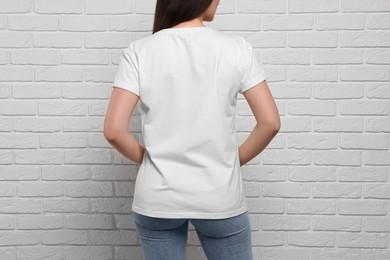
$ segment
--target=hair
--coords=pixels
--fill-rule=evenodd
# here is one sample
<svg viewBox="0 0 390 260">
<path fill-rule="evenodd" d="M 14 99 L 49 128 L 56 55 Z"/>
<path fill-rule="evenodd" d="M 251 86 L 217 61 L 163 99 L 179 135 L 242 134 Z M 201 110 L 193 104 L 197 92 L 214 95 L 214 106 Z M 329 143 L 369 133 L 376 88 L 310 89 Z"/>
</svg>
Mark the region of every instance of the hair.
<svg viewBox="0 0 390 260">
<path fill-rule="evenodd" d="M 153 28 L 153 34 L 158 31 L 163 29 L 172 27 L 182 22 L 188 21 L 200 16 L 209 6 L 212 2 L 212 0 L 157 0 L 155 11 L 154 21 Z"/>
</svg>

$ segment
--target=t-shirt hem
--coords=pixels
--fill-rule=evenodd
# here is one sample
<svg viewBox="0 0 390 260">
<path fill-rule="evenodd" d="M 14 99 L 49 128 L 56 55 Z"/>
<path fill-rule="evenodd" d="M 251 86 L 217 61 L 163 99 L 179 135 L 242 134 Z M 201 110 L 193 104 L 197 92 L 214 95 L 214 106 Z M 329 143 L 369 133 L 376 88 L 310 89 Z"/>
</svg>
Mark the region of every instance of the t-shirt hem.
<svg viewBox="0 0 390 260">
<path fill-rule="evenodd" d="M 247 82 L 245 85 L 241 86 L 240 93 L 242 94 L 244 92 L 257 85 L 261 82 L 263 81 L 268 77 L 261 75 L 259 76 L 258 76 Z"/>
<path fill-rule="evenodd" d="M 232 217 L 237 216 L 247 211 L 248 211 L 248 207 L 246 206 L 240 208 L 236 210 L 228 212 L 218 213 L 212 212 L 208 213 L 204 213 L 182 212 L 163 212 L 147 210 L 136 206 L 132 206 L 132 211 L 133 211 L 140 214 L 151 217 L 164 218 L 172 218 L 201 219 L 219 219 L 228 218 Z"/>
</svg>

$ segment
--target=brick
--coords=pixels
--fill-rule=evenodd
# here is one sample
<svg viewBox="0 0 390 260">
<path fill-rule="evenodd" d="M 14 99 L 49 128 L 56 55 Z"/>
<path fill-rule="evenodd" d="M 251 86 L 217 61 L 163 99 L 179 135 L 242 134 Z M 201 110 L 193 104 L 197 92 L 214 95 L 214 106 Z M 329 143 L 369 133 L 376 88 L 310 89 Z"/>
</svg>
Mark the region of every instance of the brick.
<svg viewBox="0 0 390 260">
<path fill-rule="evenodd" d="M 15 183 L 7 182 L 3 182 L 1 183 L 0 184 L 0 196 L 3 197 L 11 197 L 16 196 L 16 185 Z"/>
<path fill-rule="evenodd" d="M 10 86 L 6 84 L 2 85 L 0 83 L 0 96 L 1 100 L 3 98 L 9 98 L 11 95 Z"/>
<path fill-rule="evenodd" d="M 26 14 L 22 16 L 18 15 L 10 15 L 8 18 L 8 30 L 19 31 L 56 31 L 58 28 L 57 17 L 52 16 L 38 15 L 26 15 Z"/>
<path fill-rule="evenodd" d="M 70 215 L 66 217 L 66 219 L 67 227 L 73 229 L 81 229 L 79 230 L 88 229 L 112 229 L 113 227 L 114 222 L 113 221 L 113 217 L 109 215 L 84 215 L 79 214 L 75 215 Z"/>
<path fill-rule="evenodd" d="M 280 246 L 284 244 L 284 238 L 282 234 L 274 232 L 254 232 L 252 235 L 252 245 L 255 246 Z"/>
<path fill-rule="evenodd" d="M 9 216 L 5 215 L 4 215 L 0 217 L 0 226 L 2 230 L 11 230 L 16 229 L 16 223 L 14 217 L 10 215 Z M 2 251 L 0 250 L 0 257 L 4 251 Z"/>
<path fill-rule="evenodd" d="M 343 217 L 335 216 L 317 216 L 312 218 L 313 228 L 314 231 L 328 231 L 355 232 L 359 232 L 362 230 L 362 226 L 361 221 L 359 217 L 349 217 L 341 216 Z"/>
<path fill-rule="evenodd" d="M 274 150 L 276 151 L 266 150 L 261 153 L 262 162 L 266 165 L 270 164 L 283 165 L 309 165 L 311 162 L 311 153 L 308 151 L 296 151 L 292 150 L 280 151 Z"/>
<path fill-rule="evenodd" d="M 9 150 L 0 150 L 0 165 L 8 164 L 12 164 L 14 159 L 13 160 L 14 156 L 13 151 Z"/>
<path fill-rule="evenodd" d="M 292 214 L 304 214 L 327 215 L 334 215 L 336 212 L 336 205 L 335 201 L 323 199 L 311 200 L 306 200 L 290 199 L 287 203 L 287 212 L 289 215 Z"/>
<path fill-rule="evenodd" d="M 35 149 L 31 150 L 19 150 L 15 152 L 15 160 L 16 164 L 63 164 L 64 160 L 64 156 L 62 151 L 58 149 L 55 150 L 51 149 Z"/>
<path fill-rule="evenodd" d="M 309 15 L 301 14 L 303 15 L 296 16 L 290 15 L 292 16 L 280 15 L 270 15 L 264 16 L 263 21 L 264 19 L 264 23 L 263 27 L 264 31 L 296 31 L 313 30 L 314 20 L 313 16 Z"/>
<path fill-rule="evenodd" d="M 85 213 L 90 212 L 89 207 L 89 202 L 87 198 L 83 199 L 84 198 L 79 198 L 75 199 L 71 198 L 47 198 L 43 200 L 43 209 L 45 213 L 49 212 L 56 213 L 67 213 L 65 214 L 74 213 Z"/>
<path fill-rule="evenodd" d="M 390 79 L 390 75 L 387 67 L 383 66 L 367 67 L 369 66 L 359 66 L 355 67 L 350 66 L 346 67 L 341 67 L 340 70 L 340 80 L 343 81 L 389 81 Z"/>
<path fill-rule="evenodd" d="M 14 131 L 19 132 L 56 132 L 61 131 L 61 119 L 59 118 L 29 117 L 17 117 L 14 121 Z"/>
<path fill-rule="evenodd" d="M 137 245 L 138 240 L 136 231 L 135 230 L 125 231 L 119 230 L 115 230 L 103 231 L 97 230 L 95 231 L 90 231 L 91 235 L 91 244 L 96 245 L 104 245 L 108 243 L 112 244 L 113 245 Z"/>
<path fill-rule="evenodd" d="M 367 199 L 363 200 L 345 199 L 341 199 L 339 200 L 338 201 L 338 205 L 339 215 L 385 215 L 387 211 L 387 203 L 385 200 Z"/>
<path fill-rule="evenodd" d="M 62 183 L 44 182 L 22 182 L 24 183 L 19 183 L 17 184 L 18 188 L 18 193 L 19 197 L 54 197 L 63 196 L 64 194 L 64 186 Z"/>
<path fill-rule="evenodd" d="M 79 14 L 83 13 L 83 5 L 82 0 L 69 0 L 65 2 L 60 0 L 35 0 L 34 3 L 34 11 L 41 14 Z"/>
<path fill-rule="evenodd" d="M 126 197 L 132 197 L 134 194 L 134 183 L 132 182 L 118 182 L 114 184 L 114 192 L 115 196 Z M 260 185 L 256 183 L 248 183 L 250 184 L 246 184 L 246 188 L 247 194 L 251 194 L 254 196 L 259 195 L 259 187 Z"/>
<path fill-rule="evenodd" d="M 80 259 L 78 260 L 85 259 L 98 259 L 102 260 L 107 259 L 114 259 L 113 255 L 112 254 L 113 251 L 111 246 L 90 246 L 92 245 L 84 246 L 73 246 L 69 245 L 65 249 L 66 258 L 71 259 Z M 136 250 L 135 246 L 131 248 L 132 255 L 134 255 L 133 251 L 137 251 Z M 121 248 L 130 248 L 128 247 L 118 247 Z M 132 259 L 130 258 L 123 258 L 126 259 Z M 117 251 L 116 248 L 115 251 Z"/>
<path fill-rule="evenodd" d="M 388 151 L 376 151 L 372 150 L 374 151 L 369 151 L 365 152 L 365 157 L 364 155 L 366 165 L 379 165 L 377 166 L 386 165 L 390 165 L 390 152 Z"/>
<path fill-rule="evenodd" d="M 310 250 L 310 254 L 312 258 L 319 259 L 334 259 L 353 260 L 359 259 L 363 256 L 360 249 L 339 248 L 335 249 L 329 248 L 314 248 Z"/>
<path fill-rule="evenodd" d="M 0 3 L 0 13 L 24 13 L 31 12 L 32 10 L 32 1 L 30 0 L 16 0 L 18 1 L 12 0 L 2 0 Z"/>
<path fill-rule="evenodd" d="M 0 198 L 0 213 L 15 214 L 23 213 L 30 214 L 34 214 L 41 213 L 41 203 L 40 199 L 28 198 Z"/>
<path fill-rule="evenodd" d="M 35 36 L 31 33 L 15 32 L 0 32 L 0 47 L 3 48 L 29 48 L 33 46 L 33 36 Z M 32 69 L 30 68 L 12 68 L 16 71 L 19 72 L 23 72 L 24 70 L 28 71 L 32 71 Z M 6 70 L 2 67 L 0 75 L 5 75 L 2 73 Z"/>
<path fill-rule="evenodd" d="M 384 184 L 364 184 L 363 187 L 363 197 L 366 198 L 386 199 L 389 199 L 390 197 L 390 192 L 389 194 L 390 189 L 390 185 Z"/>
<path fill-rule="evenodd" d="M 43 148 L 86 148 L 87 146 L 87 139 L 85 134 L 74 134 L 53 133 L 49 134 L 41 134 L 40 137 L 40 147 Z"/>
<path fill-rule="evenodd" d="M 248 209 L 249 213 L 265 213 L 282 214 L 284 211 L 285 206 L 283 201 L 279 199 L 266 199 L 261 200 L 254 198 L 247 198 Z"/>
<path fill-rule="evenodd" d="M 336 233 L 336 241 L 338 247 L 358 248 L 362 249 L 367 248 L 387 248 L 387 239 L 386 234 L 374 233 L 356 233 L 358 234 L 350 233 Z"/>
<path fill-rule="evenodd" d="M 41 32 L 34 36 L 34 47 L 41 48 L 81 48 L 83 45 L 83 35 L 74 33 L 68 33 L 64 32 L 60 33 L 54 32 Z M 77 70 L 74 68 L 36 68 L 36 70 L 47 71 L 53 71 L 64 70 L 68 70 L 68 74 L 72 70 Z"/>
<path fill-rule="evenodd" d="M 114 166 L 96 165 L 92 165 L 91 168 L 91 179 L 93 180 L 110 181 L 108 180 L 115 181 L 124 181 L 135 180 L 137 172 L 137 170 L 134 166 L 130 165 L 118 165 Z"/>
<path fill-rule="evenodd" d="M 218 30 L 232 30 L 253 31 L 257 31 L 261 29 L 261 19 L 262 18 L 257 15 L 226 15 L 218 17 L 213 24 L 213 27 L 217 29 Z"/>
<path fill-rule="evenodd" d="M 280 118 L 281 124 L 281 128 L 278 133 L 286 133 L 305 132 L 310 132 L 311 128 L 311 121 L 309 117 L 282 117 Z"/>
<path fill-rule="evenodd" d="M 340 33 L 339 38 L 339 47 L 345 48 L 348 47 L 362 47 L 366 48 L 369 47 L 375 48 L 382 47 L 390 47 L 390 38 L 389 36 L 390 32 L 382 31 L 377 31 L 355 32 L 345 32 Z M 350 68 L 353 69 L 355 68 Z"/>
<path fill-rule="evenodd" d="M 288 11 L 291 13 L 315 13 L 320 12 L 318 13 L 337 12 L 339 9 L 339 5 L 337 0 L 309 1 L 311 0 L 290 0 L 288 6 Z"/>
<path fill-rule="evenodd" d="M 363 119 L 361 118 L 355 117 L 357 118 L 349 117 L 341 117 L 339 118 L 313 118 L 313 128 L 314 132 L 362 132 L 363 130 Z"/>
<path fill-rule="evenodd" d="M 283 99 L 298 98 L 307 99 L 311 97 L 311 88 L 309 85 L 301 84 L 296 84 L 292 83 L 287 85 L 283 84 L 275 84 L 271 86 L 268 87 L 270 87 L 272 92 L 272 96 L 276 99 Z M 277 55 L 277 57 L 281 56 L 284 57 L 284 56 L 283 52 L 281 55 Z M 269 62 L 273 62 L 275 61 L 271 61 Z M 242 101 L 245 102 L 247 101 Z"/>
<path fill-rule="evenodd" d="M 131 211 L 131 207 L 132 201 L 127 198 L 92 198 L 90 199 L 91 203 L 91 212 L 98 213 L 130 213 Z"/>
<path fill-rule="evenodd" d="M 68 118 L 63 120 L 63 128 L 64 132 L 71 132 L 75 131 L 80 132 L 78 131 L 96 132 L 103 131 L 104 121 L 104 117 L 86 117 L 82 118 L 76 117 L 78 118 Z"/>
<path fill-rule="evenodd" d="M 366 166 L 364 167 L 358 167 L 360 168 L 352 167 L 340 167 L 338 170 L 338 181 L 341 182 L 387 182 L 388 180 L 388 168 L 386 167 L 372 167 Z"/>
<path fill-rule="evenodd" d="M 50 99 L 55 99 L 60 98 L 61 94 L 61 90 L 59 86 L 53 85 L 49 84 L 41 85 L 13 85 L 12 88 L 13 97 L 16 99 L 41 99 L 45 98 Z"/>
<path fill-rule="evenodd" d="M 88 235 L 87 231 L 71 230 L 53 230 L 49 231 L 42 231 L 41 235 L 42 237 L 42 244 L 49 245 L 57 245 L 61 244 L 76 245 L 86 245 L 88 242 Z"/>
<path fill-rule="evenodd" d="M 288 104 L 288 113 L 291 115 L 303 115 L 324 116 L 335 116 L 336 114 L 336 102 L 332 101 L 289 101 Z"/>
<path fill-rule="evenodd" d="M 38 136 L 33 134 L 20 134 L 22 133 L 16 134 L 10 134 L 6 133 L 8 134 L 0 134 L 0 148 L 6 148 L 23 149 L 34 148 L 38 148 Z"/>
<path fill-rule="evenodd" d="M 2 231 L 2 235 L 0 238 L 0 245 L 4 246 L 17 245 L 36 245 L 40 243 L 39 233 L 32 231 Z"/>
<path fill-rule="evenodd" d="M 313 151 L 313 163 L 316 165 L 325 165 L 346 166 L 358 166 L 362 165 L 362 152 L 358 151 Z"/>
<path fill-rule="evenodd" d="M 371 84 L 366 87 L 366 95 L 368 98 L 383 99 L 390 99 L 390 86 L 387 84 Z"/>
<path fill-rule="evenodd" d="M 290 79 L 295 82 L 336 82 L 338 73 L 337 74 L 337 69 L 332 67 L 305 67 L 299 66 L 301 67 L 294 67 L 290 69 Z"/>
<path fill-rule="evenodd" d="M 390 5 L 389 5 L 387 0 L 361 0 L 357 2 L 353 0 L 343 0 L 341 3 L 341 10 L 344 12 L 381 12 L 390 11 Z"/>
<path fill-rule="evenodd" d="M 276 259 L 284 259 L 286 260 L 290 258 L 297 259 L 305 260 L 309 260 L 310 259 L 311 251 L 314 249 L 306 250 L 303 248 L 296 249 L 291 247 L 287 248 L 283 248 L 279 247 L 276 248 L 272 247 L 263 247 L 259 250 L 261 250 L 261 256 L 267 258 L 271 259 L 276 257 Z M 260 259 L 262 258 L 258 258 L 256 259 Z"/>
<path fill-rule="evenodd" d="M 110 97 L 107 87 L 104 85 L 95 85 L 97 84 L 90 85 L 82 84 L 84 85 L 73 84 L 71 85 L 63 86 L 63 97 L 67 99 L 109 99 Z"/>
<path fill-rule="evenodd" d="M 33 101 L 19 100 L 12 100 L 14 101 L 8 100 L 0 100 L 0 115 L 36 115 L 37 113 L 37 102 Z"/>
<path fill-rule="evenodd" d="M 287 148 L 291 149 L 320 150 L 337 149 L 338 145 L 338 140 L 337 136 L 327 135 L 319 135 L 321 134 L 312 135 L 298 134 L 300 135 L 296 135 L 287 137 Z"/>
<path fill-rule="evenodd" d="M 51 165 L 47 166 L 43 166 L 41 167 L 42 175 L 42 180 L 88 180 L 88 176 L 89 172 L 87 166 L 77 165 Z"/>
<path fill-rule="evenodd" d="M 26 259 L 24 260 L 31 259 L 49 259 L 64 258 L 63 251 L 63 249 L 59 246 L 40 246 L 34 245 L 36 246 L 28 246 L 18 247 L 17 249 L 17 253 L 18 259 Z"/>
<path fill-rule="evenodd" d="M 66 184 L 66 195 L 69 197 L 106 197 L 113 196 L 113 184 L 108 182 L 91 182 L 87 183 L 81 182 L 79 183 L 70 183 Z"/>
<path fill-rule="evenodd" d="M 263 3 L 255 0 L 241 0 L 237 2 L 238 13 L 249 13 L 247 14 L 253 13 L 285 13 L 286 9 L 286 2 L 281 0 L 274 0 L 272 3 L 268 2 Z"/>
<path fill-rule="evenodd" d="M 334 247 L 335 245 L 335 241 L 334 234 L 327 232 L 289 232 L 287 235 L 287 243 L 288 245 L 297 246 L 309 246 Z"/>
<path fill-rule="evenodd" d="M 16 249 L 15 247 L 11 248 L 13 247 L 10 247 L 6 248 L 0 248 L 0 258 L 3 259 L 12 260 L 16 260 Z"/>
<path fill-rule="evenodd" d="M 111 154 L 110 150 L 102 149 L 82 149 L 74 150 L 76 149 L 73 149 L 69 150 L 65 150 L 65 164 L 111 164 Z"/>
<path fill-rule="evenodd" d="M 312 187 L 312 194 L 313 198 L 354 198 L 359 199 L 361 196 L 362 191 L 361 190 L 361 186 L 360 184 L 338 183 L 322 183 L 320 184 L 313 184 Z"/>
<path fill-rule="evenodd" d="M 133 2 L 124 0 L 120 0 L 113 2 L 110 3 L 106 1 L 102 0 L 84 0 L 85 9 L 85 13 L 88 14 L 127 14 L 133 12 Z"/>
<path fill-rule="evenodd" d="M 352 134 L 354 135 L 345 135 L 341 136 L 340 148 L 345 149 L 367 149 L 384 150 L 388 150 L 389 148 L 389 137 L 386 135 L 364 135 L 356 134 L 358 135 Z"/>
<path fill-rule="evenodd" d="M 10 181 L 29 180 L 37 180 L 40 176 L 40 170 L 39 166 L 33 166 L 13 165 L 10 165 L 6 166 L 2 166 L 2 171 L 0 175 L 0 180 L 3 181 Z"/>
<path fill-rule="evenodd" d="M 31 215 L 27 216 L 19 216 L 17 217 L 18 229 L 23 230 L 45 229 L 57 229 L 64 228 L 64 223 L 63 219 L 64 217 L 60 215 L 52 215 L 34 216 Z"/>
<path fill-rule="evenodd" d="M 364 15 L 350 14 L 345 14 L 341 15 L 337 14 L 333 15 L 334 14 L 328 14 L 330 15 L 324 14 L 326 15 L 319 15 L 314 18 L 316 18 L 315 23 L 316 21 L 316 29 L 317 31 L 340 30 L 363 30 L 365 27 L 365 17 Z"/>
<path fill-rule="evenodd" d="M 310 65 L 310 52 L 306 50 L 293 50 L 264 50 L 262 56 L 262 60 L 263 64 L 270 65 Z M 287 92 L 288 88 L 300 89 L 310 87 L 300 84 L 295 85 L 279 83 L 275 86 L 282 85 Z M 275 83 L 268 87 L 273 87 L 277 83 Z M 305 94 L 310 94 L 309 92 Z"/>
<path fill-rule="evenodd" d="M 41 101 L 38 105 L 39 115 L 56 116 L 54 115 L 61 116 L 81 116 L 86 114 L 86 107 L 84 103 L 80 101 L 74 101 L 62 100 L 60 101 Z"/>
<path fill-rule="evenodd" d="M 116 215 L 114 216 L 115 220 L 115 226 L 116 228 L 129 229 L 135 229 L 135 225 L 133 220 L 133 216 L 131 215 L 130 217 L 126 215 Z"/>
<path fill-rule="evenodd" d="M 314 167 L 307 166 L 298 167 L 300 166 L 296 167 L 289 167 L 288 176 L 288 180 L 295 182 L 333 182 L 337 180 L 336 168 L 331 166 L 329 167 Z"/>
<path fill-rule="evenodd" d="M 370 14 L 368 15 L 367 16 L 367 28 L 371 30 L 382 29 L 390 29 L 390 18 L 388 15 L 384 14 Z"/>
<path fill-rule="evenodd" d="M 342 84 L 336 83 L 338 84 L 330 84 L 318 85 L 314 86 L 314 97 L 317 99 L 325 100 L 327 99 L 331 100 L 346 99 L 359 99 L 364 97 L 364 89 L 363 85 L 357 84 Z"/>
<path fill-rule="evenodd" d="M 63 31 L 82 32 L 87 32 L 106 31 L 107 27 L 107 18 L 105 17 L 93 16 L 84 16 L 70 15 L 68 16 L 64 16 L 59 18 L 59 29 Z"/>
<path fill-rule="evenodd" d="M 308 198 L 310 194 L 310 188 L 309 184 L 293 183 L 264 183 L 262 186 L 262 197 L 277 197 L 298 198 Z"/>
<path fill-rule="evenodd" d="M 308 231 L 310 228 L 310 220 L 308 217 L 302 216 L 269 216 L 265 215 L 263 218 L 262 224 L 263 226 L 262 230 L 266 230 L 275 231 L 275 230 L 282 231 L 293 231 L 304 230 Z"/>
</svg>

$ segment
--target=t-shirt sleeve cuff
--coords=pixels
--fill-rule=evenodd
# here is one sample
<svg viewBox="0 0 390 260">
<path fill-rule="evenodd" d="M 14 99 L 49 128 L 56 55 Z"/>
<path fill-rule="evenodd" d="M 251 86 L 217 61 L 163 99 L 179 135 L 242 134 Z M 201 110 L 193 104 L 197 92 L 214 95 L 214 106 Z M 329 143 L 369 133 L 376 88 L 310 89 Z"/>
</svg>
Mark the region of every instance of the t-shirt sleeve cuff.
<svg viewBox="0 0 390 260">
<path fill-rule="evenodd" d="M 126 90 L 131 92 L 136 95 L 139 96 L 139 91 L 136 87 L 132 86 L 127 83 L 122 81 L 117 80 L 113 82 L 112 86 L 114 87 L 118 87 Z"/>
<path fill-rule="evenodd" d="M 239 93 L 243 94 L 244 92 L 257 85 L 266 79 L 268 77 L 265 75 L 259 75 L 254 78 L 248 81 L 243 85 L 241 87 Z"/>
</svg>

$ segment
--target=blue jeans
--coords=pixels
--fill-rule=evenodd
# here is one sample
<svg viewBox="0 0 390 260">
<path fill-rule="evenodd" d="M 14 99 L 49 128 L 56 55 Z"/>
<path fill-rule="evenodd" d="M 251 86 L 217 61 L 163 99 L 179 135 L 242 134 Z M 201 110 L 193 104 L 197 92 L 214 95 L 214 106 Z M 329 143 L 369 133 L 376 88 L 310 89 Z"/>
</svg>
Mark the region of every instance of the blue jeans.
<svg viewBox="0 0 390 260">
<path fill-rule="evenodd" d="M 222 219 L 174 219 L 150 217 L 133 212 L 133 220 L 137 231 L 139 235 L 144 256 L 144 260 L 186 260 L 186 251 L 188 232 L 188 226 L 189 220 L 194 227 L 202 247 L 208 260 L 253 260 L 251 241 L 251 235 L 250 220 L 247 212 L 241 214 L 233 217 Z"/>
</svg>

